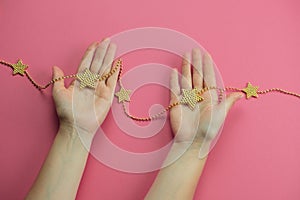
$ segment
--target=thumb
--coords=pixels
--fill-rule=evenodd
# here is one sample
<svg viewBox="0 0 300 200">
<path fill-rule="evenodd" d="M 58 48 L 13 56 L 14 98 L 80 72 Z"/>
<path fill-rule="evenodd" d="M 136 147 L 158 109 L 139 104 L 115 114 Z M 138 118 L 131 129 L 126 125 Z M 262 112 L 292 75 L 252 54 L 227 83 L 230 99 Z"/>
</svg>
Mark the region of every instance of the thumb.
<svg viewBox="0 0 300 200">
<path fill-rule="evenodd" d="M 55 66 L 53 68 L 53 79 L 59 79 L 59 78 L 64 76 L 64 73 L 63 72 L 59 67 Z M 55 82 L 54 83 L 53 89 L 56 90 L 63 89 L 65 87 L 64 84 L 64 80 L 62 79 L 60 80 L 59 80 Z"/>
<path fill-rule="evenodd" d="M 236 93 L 232 93 L 227 96 L 225 100 L 225 103 L 226 115 L 235 103 L 236 102 L 240 99 L 244 97 L 244 94 L 240 92 L 234 92 Z"/>
</svg>

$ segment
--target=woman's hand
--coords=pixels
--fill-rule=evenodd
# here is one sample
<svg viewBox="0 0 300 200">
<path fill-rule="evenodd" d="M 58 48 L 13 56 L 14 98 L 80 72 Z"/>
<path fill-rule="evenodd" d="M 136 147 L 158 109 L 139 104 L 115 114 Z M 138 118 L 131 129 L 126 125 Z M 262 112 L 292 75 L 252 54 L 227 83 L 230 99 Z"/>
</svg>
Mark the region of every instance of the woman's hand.
<svg viewBox="0 0 300 200">
<path fill-rule="evenodd" d="M 193 199 L 196 188 L 206 162 L 206 158 L 211 142 L 217 134 L 230 108 L 239 98 L 243 97 L 243 93 L 232 93 L 219 103 L 217 92 L 214 90 L 210 90 L 202 94 L 203 100 L 197 103 L 193 111 L 186 105 L 179 104 L 170 110 L 170 119 L 172 130 L 175 136 L 173 145 L 165 161 L 165 167 L 161 169 L 157 177 L 145 199 L 150 200 L 155 199 Z M 170 81 L 171 93 L 171 104 L 181 101 L 181 89 L 190 90 L 196 87 L 199 91 L 203 88 L 210 86 L 216 86 L 216 82 L 212 59 L 206 54 L 202 56 L 199 49 L 194 49 L 191 56 L 189 53 L 185 54 L 182 64 L 182 68 L 181 87 L 178 81 L 179 79 L 177 69 L 172 72 Z"/>
<path fill-rule="evenodd" d="M 97 85 L 95 89 L 87 87 L 80 89 L 78 80 L 74 80 L 68 88 L 65 87 L 63 79 L 55 83 L 53 89 L 53 97 L 55 102 L 56 108 L 60 123 L 60 126 L 67 127 L 72 129 L 76 128 L 85 131 L 93 136 L 95 132 L 103 122 L 111 106 L 119 71 L 117 71 L 105 81 L 96 82 Z M 78 73 L 83 73 L 85 69 L 89 69 L 93 73 L 98 74 L 101 76 L 109 72 L 111 69 L 116 50 L 116 45 L 111 43 L 109 39 L 105 39 L 100 43 L 94 43 L 89 46 L 78 68 Z M 64 73 L 60 68 L 54 66 L 53 71 L 53 78 L 63 77 Z"/>
<path fill-rule="evenodd" d="M 198 149 L 204 140 L 204 139 L 209 143 L 214 139 L 223 123 L 228 112 L 234 103 L 239 99 L 243 97 L 243 93 L 233 93 L 226 97 L 222 102 L 218 102 L 218 96 L 216 90 L 210 90 L 201 95 L 205 99 L 197 104 L 194 110 L 192 110 L 186 105 L 181 104 L 171 109 L 170 114 L 171 127 L 175 136 L 175 143 L 190 142 L 197 143 Z M 200 49 L 193 49 L 192 55 L 189 53 L 185 54 L 182 64 L 181 88 L 178 81 L 178 73 L 175 69 L 171 75 L 170 85 L 171 89 L 171 103 L 180 101 L 181 89 L 191 90 L 193 88 L 201 89 L 208 86 L 216 86 L 216 81 L 212 58 L 207 54 L 201 55 Z"/>
<path fill-rule="evenodd" d="M 79 185 L 87 160 L 89 153 L 89 149 L 95 132 L 91 129 L 97 129 L 105 119 L 111 105 L 118 76 L 118 69 L 114 74 L 105 81 L 98 82 L 96 89 L 86 88 L 79 89 L 79 81 L 73 81 L 70 86 L 66 89 L 63 79 L 55 83 L 53 89 L 53 97 L 55 102 L 56 108 L 60 123 L 60 128 L 41 170 L 36 180 L 28 194 L 26 199 L 75 199 Z M 87 69 L 96 74 L 102 75 L 107 73 L 111 70 L 111 66 L 113 61 L 116 49 L 115 45 L 110 43 L 109 38 L 100 43 L 93 43 L 87 50 L 78 69 L 78 73 L 82 73 Z M 53 77 L 58 78 L 64 75 L 62 70 L 57 67 L 53 67 Z M 84 131 L 82 137 L 78 137 L 76 130 Z M 88 140 L 82 141 L 83 137 Z"/>
</svg>

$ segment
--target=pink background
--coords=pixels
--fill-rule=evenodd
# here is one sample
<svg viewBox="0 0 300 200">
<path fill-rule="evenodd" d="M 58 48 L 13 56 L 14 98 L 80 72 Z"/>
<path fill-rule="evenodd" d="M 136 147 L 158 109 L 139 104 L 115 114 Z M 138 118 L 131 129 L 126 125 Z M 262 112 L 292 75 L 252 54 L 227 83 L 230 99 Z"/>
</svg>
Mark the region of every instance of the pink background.
<svg viewBox="0 0 300 200">
<path fill-rule="evenodd" d="M 219 1 L 215 0 L 205 1 L 157 1 L 136 1 L 57 0 L 47 1 L 31 0 L 25 1 L 1 0 L 0 5 L 0 58 L 13 62 L 20 58 L 30 65 L 29 71 L 37 81 L 44 83 L 51 79 L 51 65 L 57 65 L 63 68 L 66 74 L 75 72 L 82 55 L 89 43 L 131 28 L 150 26 L 156 26 L 174 29 L 190 36 L 196 40 L 210 52 L 221 72 L 226 85 L 243 87 L 248 80 L 262 88 L 279 87 L 300 92 L 300 62 L 298 53 L 300 52 L 300 3 L 296 0 L 265 0 L 241 1 L 235 0 Z M 295 200 L 300 198 L 300 159 L 298 155 L 300 151 L 300 102 L 297 98 L 271 93 L 256 100 L 241 100 L 232 110 L 226 121 L 221 137 L 210 155 L 194 199 L 208 200 L 251 199 Z M 58 126 L 50 89 L 40 94 L 27 80 L 19 76 L 12 77 L 10 68 L 0 66 L 0 112 L 1 131 L 0 150 L 1 169 L 0 174 L 0 199 L 14 200 L 24 198 L 39 171 L 55 136 Z M 133 174 L 117 171 L 107 167 L 90 156 L 78 194 L 76 199 L 142 199 L 152 184 L 157 172 L 142 174 Z M 115 143 L 128 148 L 134 145 L 143 146 L 139 141 L 127 139 L 115 126 L 110 137 Z M 145 87 L 136 94 L 137 101 L 142 99 L 144 94 L 155 93 L 153 102 L 167 103 L 168 94 L 164 94 L 164 100 L 155 91 L 155 87 Z M 141 102 L 134 104 L 141 114 L 147 113 L 147 107 Z M 147 145 L 148 150 L 154 150 L 157 146 L 158 138 Z M 114 126 L 113 120 L 106 120 L 104 127 Z M 163 136 L 166 142 L 170 137 L 170 133 L 168 137 Z M 130 69 L 129 65 L 125 71 Z"/>
</svg>

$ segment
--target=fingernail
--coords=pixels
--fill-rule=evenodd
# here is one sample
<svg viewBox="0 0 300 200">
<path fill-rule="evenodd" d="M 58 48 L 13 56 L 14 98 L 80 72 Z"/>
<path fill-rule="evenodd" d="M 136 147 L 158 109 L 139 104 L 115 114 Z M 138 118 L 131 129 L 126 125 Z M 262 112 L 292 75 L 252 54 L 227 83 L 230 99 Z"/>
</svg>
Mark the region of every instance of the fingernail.
<svg viewBox="0 0 300 200">
<path fill-rule="evenodd" d="M 108 37 L 104 37 L 106 38 L 103 38 L 102 42 L 108 41 L 110 38 Z"/>
</svg>

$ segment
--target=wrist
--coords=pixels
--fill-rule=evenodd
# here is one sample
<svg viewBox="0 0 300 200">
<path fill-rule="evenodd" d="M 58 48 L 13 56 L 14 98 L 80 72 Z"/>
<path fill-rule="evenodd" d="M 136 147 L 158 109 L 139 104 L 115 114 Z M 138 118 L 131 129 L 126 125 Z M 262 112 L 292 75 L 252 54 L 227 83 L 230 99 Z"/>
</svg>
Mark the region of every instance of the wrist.
<svg viewBox="0 0 300 200">
<path fill-rule="evenodd" d="M 69 131 L 73 131 L 75 127 L 76 126 L 72 123 L 67 122 L 63 121 L 60 121 L 59 124 L 59 128 L 64 129 Z"/>
<path fill-rule="evenodd" d="M 63 140 L 68 140 L 73 141 L 77 139 L 78 139 L 78 135 L 77 133 L 74 125 L 64 122 L 60 122 L 59 124 L 59 128 L 57 134 L 57 136 L 59 136 L 63 138 L 65 139 Z"/>
<path fill-rule="evenodd" d="M 177 149 L 177 151 L 184 152 L 184 154 L 194 155 L 192 156 L 195 158 L 202 159 L 206 157 L 207 157 L 208 154 L 210 149 L 211 141 L 212 140 L 205 140 L 205 138 L 201 137 L 195 137 L 195 139 L 191 141 L 175 141 L 173 144 L 172 149 Z"/>
<path fill-rule="evenodd" d="M 85 147 L 85 148 L 89 150 L 91 146 L 93 140 L 94 134 L 93 134 L 89 131 L 78 126 L 73 123 L 71 123 L 64 121 L 60 121 L 60 124 L 58 134 L 61 135 L 68 140 L 73 141 L 82 141 L 79 143 Z"/>
<path fill-rule="evenodd" d="M 59 124 L 59 132 L 64 132 L 71 133 L 75 132 L 75 125 L 72 123 L 65 121 L 60 121 Z"/>
<path fill-rule="evenodd" d="M 190 133 L 180 132 L 176 134 L 174 138 L 174 144 L 190 144 L 192 146 L 198 146 L 200 147 L 203 142 L 205 138 L 203 137 L 199 134 L 195 133 Z"/>
<path fill-rule="evenodd" d="M 207 154 L 204 156 L 199 157 L 199 151 L 201 147 L 201 145 L 194 143 L 183 142 L 179 143 L 173 143 L 173 144 L 166 158 L 165 163 L 168 163 L 168 165 L 175 162 L 178 163 L 182 162 L 182 160 L 185 160 L 185 163 L 188 161 L 188 163 L 202 161 L 200 160 L 206 159 L 208 154 Z"/>
</svg>

